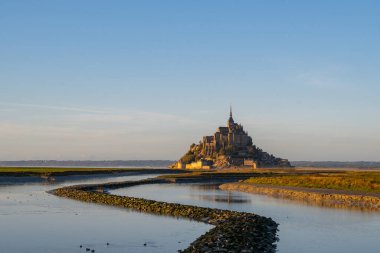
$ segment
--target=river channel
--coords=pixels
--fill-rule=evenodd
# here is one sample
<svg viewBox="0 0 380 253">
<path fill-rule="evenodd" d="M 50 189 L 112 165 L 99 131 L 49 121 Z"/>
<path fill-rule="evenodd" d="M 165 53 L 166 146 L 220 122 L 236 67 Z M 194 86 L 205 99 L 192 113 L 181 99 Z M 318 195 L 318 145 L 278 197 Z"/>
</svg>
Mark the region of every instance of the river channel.
<svg viewBox="0 0 380 253">
<path fill-rule="evenodd" d="M 103 183 L 113 181 L 137 180 L 157 176 L 153 175 L 136 176 L 128 175 L 119 177 L 100 175 L 96 176 L 76 176 L 60 177 L 60 183 L 29 182 L 21 184 L 20 179 L 0 179 L 0 253 L 64 253 L 71 252 L 75 253 L 86 252 L 86 248 L 93 249 L 97 252 L 113 253 L 128 252 L 144 253 L 153 252 L 175 252 L 179 249 L 184 249 L 199 236 L 209 230 L 211 226 L 201 223 L 182 219 L 144 214 L 123 209 L 80 202 L 69 199 L 59 198 L 48 193 L 46 191 L 68 185 L 94 183 Z"/>
<path fill-rule="evenodd" d="M 94 249 L 98 252 L 114 253 L 119 252 L 175 252 L 179 249 L 184 249 L 199 236 L 209 230 L 212 226 L 192 221 L 145 214 L 118 208 L 80 202 L 69 199 L 59 198 L 46 192 L 63 186 L 78 184 L 97 183 L 142 179 L 157 176 L 153 175 L 138 176 L 131 174 L 125 174 L 121 176 L 73 176 L 61 177 L 60 182 L 20 182 L 14 183 L 0 180 L 0 253 L 86 252 L 86 248 Z M 308 252 L 313 253 L 322 252 L 331 253 L 377 252 L 380 248 L 380 213 L 318 207 L 296 202 L 259 195 L 218 190 L 218 185 L 203 183 L 201 184 L 171 184 L 143 185 L 113 190 L 112 194 L 133 196 L 162 201 L 249 212 L 273 218 L 280 226 L 278 249 L 280 253 Z"/>
<path fill-rule="evenodd" d="M 250 212 L 272 218 L 280 224 L 278 249 L 280 253 L 306 252 L 311 253 L 338 253 L 379 252 L 380 246 L 380 214 L 373 212 L 356 211 L 344 209 L 338 209 L 310 206 L 304 203 L 264 196 L 245 193 L 222 191 L 214 184 L 205 184 L 177 184 L 143 185 L 119 189 L 110 191 L 112 194 L 133 196 L 162 201 L 240 211 Z"/>
</svg>

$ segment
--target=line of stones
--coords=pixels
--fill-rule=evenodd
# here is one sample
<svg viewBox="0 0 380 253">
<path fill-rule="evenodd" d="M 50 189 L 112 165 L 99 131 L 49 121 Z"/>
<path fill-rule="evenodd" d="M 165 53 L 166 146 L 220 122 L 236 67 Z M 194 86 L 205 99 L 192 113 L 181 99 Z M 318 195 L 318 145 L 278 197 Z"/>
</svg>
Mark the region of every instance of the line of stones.
<svg viewBox="0 0 380 253">
<path fill-rule="evenodd" d="M 164 179 L 158 179 L 156 178 L 137 181 L 132 181 L 91 185 L 80 185 L 60 188 L 52 191 L 51 193 L 61 197 L 65 197 L 82 201 L 127 208 L 146 213 L 186 218 L 216 226 L 197 239 L 186 249 L 178 252 L 190 253 L 207 252 L 228 252 L 232 253 L 243 252 L 276 252 L 277 232 L 278 224 L 271 219 L 253 214 L 233 211 L 170 203 L 125 196 L 119 196 L 106 193 L 104 189 L 112 189 L 137 185 L 146 184 L 169 183 Z"/>
</svg>

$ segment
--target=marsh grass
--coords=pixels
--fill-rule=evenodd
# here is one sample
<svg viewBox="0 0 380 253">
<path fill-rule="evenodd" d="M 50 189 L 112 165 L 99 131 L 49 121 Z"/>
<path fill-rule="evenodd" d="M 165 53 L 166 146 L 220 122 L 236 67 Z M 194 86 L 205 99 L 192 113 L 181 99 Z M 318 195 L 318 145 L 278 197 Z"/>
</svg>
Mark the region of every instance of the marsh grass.
<svg viewBox="0 0 380 253">
<path fill-rule="evenodd" d="M 320 173 L 308 175 L 277 175 L 266 177 L 253 177 L 244 181 L 248 183 L 262 184 L 266 184 L 280 186 L 289 186 L 296 187 L 317 188 L 343 190 L 363 192 L 380 193 L 380 172 L 346 172 L 342 173 Z"/>
</svg>

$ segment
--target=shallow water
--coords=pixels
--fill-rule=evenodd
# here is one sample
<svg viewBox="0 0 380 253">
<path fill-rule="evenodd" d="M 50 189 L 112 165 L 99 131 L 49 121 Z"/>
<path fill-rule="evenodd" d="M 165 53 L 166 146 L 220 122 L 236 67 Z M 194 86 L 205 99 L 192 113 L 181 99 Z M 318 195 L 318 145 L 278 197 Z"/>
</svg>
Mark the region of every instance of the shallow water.
<svg viewBox="0 0 380 253">
<path fill-rule="evenodd" d="M 175 252 L 186 247 L 199 236 L 209 230 L 211 226 L 201 223 L 168 217 L 151 215 L 129 211 L 125 209 L 79 202 L 50 195 L 46 191 L 66 185 L 85 183 L 100 183 L 114 181 L 137 180 L 154 176 L 136 176 L 110 177 L 104 176 L 80 177 L 67 177 L 65 182 L 51 184 L 41 183 L 30 183 L 14 185 L 0 185 L 0 252 L 4 253 L 85 252 L 85 248 L 95 249 L 95 252 L 106 252 L 110 253 L 123 252 Z M 109 242 L 109 247 L 105 244 Z M 78 247 L 83 244 L 83 248 Z"/>
<path fill-rule="evenodd" d="M 380 246 L 380 214 L 372 212 L 364 212 L 341 209 L 335 209 L 312 206 L 288 200 L 274 198 L 266 196 L 235 192 L 222 191 L 218 189 L 216 185 L 194 184 L 163 184 L 159 185 L 143 185 L 119 189 L 110 192 L 119 195 L 125 195 L 163 201 L 232 210 L 250 212 L 272 218 L 280 224 L 278 249 L 280 253 L 308 252 L 309 253 L 333 253 L 342 252 L 346 253 L 369 252 L 379 252 Z"/>
</svg>

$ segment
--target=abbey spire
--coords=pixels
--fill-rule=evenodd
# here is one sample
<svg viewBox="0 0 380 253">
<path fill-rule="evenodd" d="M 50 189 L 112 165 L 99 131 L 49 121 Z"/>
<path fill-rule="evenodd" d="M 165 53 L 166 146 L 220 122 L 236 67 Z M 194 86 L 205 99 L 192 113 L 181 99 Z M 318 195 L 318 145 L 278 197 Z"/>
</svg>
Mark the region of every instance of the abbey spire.
<svg viewBox="0 0 380 253">
<path fill-rule="evenodd" d="M 233 129 L 235 124 L 232 116 L 232 106 L 230 106 L 230 115 L 228 120 L 227 125 L 229 129 Z"/>
</svg>

